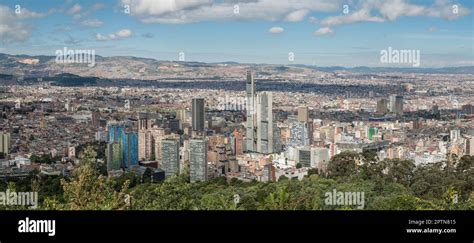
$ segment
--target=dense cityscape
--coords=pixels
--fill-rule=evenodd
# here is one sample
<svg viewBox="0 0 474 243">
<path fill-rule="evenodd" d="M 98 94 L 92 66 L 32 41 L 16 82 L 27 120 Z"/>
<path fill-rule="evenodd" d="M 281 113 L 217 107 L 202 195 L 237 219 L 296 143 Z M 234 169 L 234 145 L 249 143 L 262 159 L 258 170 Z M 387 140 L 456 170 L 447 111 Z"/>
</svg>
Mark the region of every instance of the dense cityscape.
<svg viewBox="0 0 474 243">
<path fill-rule="evenodd" d="M 259 84 L 267 76 L 241 68 L 241 87 L 236 90 L 179 88 L 179 81 L 176 88 L 122 87 L 108 87 L 60 86 L 46 77 L 37 80 L 37 84 L 2 86 L 1 103 L 2 109 L 0 151 L 2 156 L 0 173 L 3 181 L 27 179 L 34 171 L 44 176 L 70 177 L 81 163 L 80 155 L 86 146 L 92 146 L 98 155 L 96 163 L 102 166 L 107 178 L 119 178 L 132 173 L 137 179 L 158 183 L 181 174 L 188 174 L 190 183 L 211 181 L 222 177 L 229 182 L 236 179 L 245 182 L 256 181 L 266 183 L 279 181 L 283 178 L 302 180 L 312 174 L 327 176 L 334 172 L 327 169 L 333 158 L 339 154 L 353 153 L 352 158 L 357 168 L 368 162 L 361 154 L 372 153 L 375 161 L 408 160 L 418 167 L 440 163 L 456 163 L 462 156 L 474 156 L 474 103 L 472 75 L 423 75 L 424 82 L 411 81 L 420 75 L 397 73 L 396 79 L 407 79 L 403 82 L 392 80 L 393 74 L 364 75 L 351 79 L 349 73 L 327 73 L 320 86 L 337 83 L 343 76 L 350 85 L 357 84 L 373 88 L 344 93 L 345 85 L 340 81 L 331 92 L 304 92 L 310 78 L 306 76 L 300 80 L 293 80 L 287 85 L 299 88 L 301 92 L 278 92 L 278 81 L 270 91 L 262 90 Z M 394 83 L 388 92 L 383 89 L 384 82 Z"/>
<path fill-rule="evenodd" d="M 0 209 L 79 210 L 457 210 L 474 210 L 474 64 L 472 0 L 411 1 L 407 0 L 224 0 L 104 0 L 24 1 L 4 0 L 0 5 Z"/>
</svg>

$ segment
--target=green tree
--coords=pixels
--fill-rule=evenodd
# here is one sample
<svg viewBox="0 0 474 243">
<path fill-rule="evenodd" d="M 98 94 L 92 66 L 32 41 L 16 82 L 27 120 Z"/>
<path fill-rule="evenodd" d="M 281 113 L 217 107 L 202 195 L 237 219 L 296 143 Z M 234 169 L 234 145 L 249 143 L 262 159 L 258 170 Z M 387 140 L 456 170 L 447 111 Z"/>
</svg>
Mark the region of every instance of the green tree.
<svg viewBox="0 0 474 243">
<path fill-rule="evenodd" d="M 357 153 L 351 152 L 346 151 L 334 156 L 329 162 L 327 170 L 328 174 L 328 176 L 333 177 L 345 177 L 353 175 L 355 175 L 356 171 L 356 167 L 355 160 L 359 155 Z"/>
<path fill-rule="evenodd" d="M 384 167 L 384 163 L 377 161 L 373 161 L 369 160 L 369 161 L 364 162 L 360 169 L 360 174 L 362 179 L 367 180 L 373 180 L 379 182 L 383 179 L 384 175 L 383 173 Z"/>
<path fill-rule="evenodd" d="M 442 196 L 446 181 L 445 179 L 446 175 L 442 168 L 442 163 L 438 163 L 434 164 L 428 164 L 423 166 L 419 166 L 414 172 L 413 178 L 410 187 L 414 194 L 420 197 L 428 199 L 433 198 L 438 198 Z"/>
<path fill-rule="evenodd" d="M 414 162 L 410 160 L 394 159 L 390 159 L 392 160 L 385 160 L 386 167 L 388 171 L 387 174 L 387 178 L 392 181 L 395 182 L 399 183 L 405 186 L 409 186 L 411 181 L 413 177 L 415 166 Z"/>
<path fill-rule="evenodd" d="M 276 192 L 274 192 L 270 193 L 261 206 L 260 205 L 261 209 L 278 210 L 293 210 L 297 208 L 291 203 L 290 197 L 290 194 L 287 187 L 279 187 Z"/>
<path fill-rule="evenodd" d="M 80 210 L 94 210 L 121 209 L 125 209 L 129 207 L 126 198 L 126 191 L 128 188 L 128 182 L 124 183 L 120 192 L 116 192 L 107 182 L 104 176 L 99 174 L 95 167 L 97 154 L 91 147 L 87 147 L 81 155 L 80 157 L 81 165 L 77 168 L 71 181 L 61 180 L 64 192 L 64 197 L 66 201 L 63 209 Z"/>
<path fill-rule="evenodd" d="M 376 150 L 364 150 L 361 155 L 362 155 L 363 158 L 365 162 L 373 162 L 378 161 L 378 158 Z"/>
</svg>

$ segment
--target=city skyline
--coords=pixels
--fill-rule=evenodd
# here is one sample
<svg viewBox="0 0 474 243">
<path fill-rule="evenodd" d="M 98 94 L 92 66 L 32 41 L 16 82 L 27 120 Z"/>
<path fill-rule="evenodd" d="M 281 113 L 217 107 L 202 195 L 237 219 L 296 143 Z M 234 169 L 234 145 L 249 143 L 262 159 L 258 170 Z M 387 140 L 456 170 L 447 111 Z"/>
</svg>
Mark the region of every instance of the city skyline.
<svg viewBox="0 0 474 243">
<path fill-rule="evenodd" d="M 307 85 L 298 86 L 300 92 L 288 92 L 284 82 L 279 84 L 282 89 L 270 91 L 263 89 L 265 79 L 254 80 L 252 71 L 244 68 L 235 83 L 246 90 L 236 91 L 228 87 L 220 89 L 218 82 L 207 83 L 207 89 L 183 88 L 188 84 L 180 79 L 166 81 L 173 84 L 172 88 L 152 87 L 137 85 L 102 85 L 84 86 L 79 83 L 64 86 L 46 76 L 29 83 L 4 74 L 0 79 L 14 84 L 1 86 L 0 119 L 1 136 L 0 147 L 0 177 L 16 179 L 18 184 L 29 180 L 27 176 L 35 171 L 48 180 L 62 180 L 63 176 L 75 184 L 77 179 L 86 178 L 89 183 L 107 182 L 108 186 L 92 186 L 87 188 L 102 188 L 115 195 L 119 189 L 150 196 L 122 207 L 134 209 L 276 209 L 269 206 L 272 196 L 267 199 L 256 196 L 265 184 L 282 185 L 290 181 L 302 188 L 283 192 L 298 198 L 287 202 L 282 207 L 316 210 L 363 209 L 429 209 L 433 207 L 447 209 L 470 209 L 472 194 L 467 177 L 473 171 L 465 168 L 474 162 L 474 119 L 473 86 L 462 86 L 462 81 L 471 82 L 472 74 L 421 74 L 417 79 L 410 73 L 396 75 L 379 73 L 376 78 L 348 73 L 306 73 L 310 77 L 320 77 L 313 85 L 329 86 L 316 92 L 303 92 Z M 395 184 L 399 190 L 382 198 L 390 198 L 400 192 L 415 201 L 424 200 L 426 206 L 407 204 L 380 203 L 377 198 L 363 196 L 372 194 L 380 182 L 383 191 Z M 419 185 L 440 177 L 425 176 L 425 170 L 434 170 L 435 175 L 452 172 L 455 167 L 456 181 L 447 175 L 434 186 L 420 189 Z M 346 195 L 360 192 L 358 201 L 341 203 L 328 200 L 327 195 Z M 337 191 L 319 187 L 322 183 L 337 188 L 348 185 L 357 191 Z M 279 70 L 263 76 L 285 77 L 287 71 Z M 179 188 L 189 188 L 200 195 L 185 196 Z M 451 201 L 441 197 L 449 192 L 459 195 Z M 221 189 L 231 191 L 217 193 L 209 187 L 218 184 Z M 240 196 L 256 198 L 254 202 L 240 202 Z M 314 187 L 320 188 L 309 197 L 307 191 Z M 61 189 L 54 189 L 51 195 L 63 195 Z M 161 194 L 143 193 L 145 187 Z M 70 187 L 64 185 L 64 195 L 68 195 Z M 343 178 L 350 184 L 342 184 L 338 180 Z M 110 207 L 100 202 L 93 206 Z M 232 192 L 237 187 L 245 192 Z M 450 186 L 440 191 L 440 185 Z M 6 187 L 6 182 L 0 182 L 0 186 Z M 192 74 L 201 73 L 199 68 Z M 326 195 L 326 201 L 319 196 Z M 39 203 L 40 209 L 46 205 Z M 467 183 L 456 184 L 461 180 Z"/>
</svg>

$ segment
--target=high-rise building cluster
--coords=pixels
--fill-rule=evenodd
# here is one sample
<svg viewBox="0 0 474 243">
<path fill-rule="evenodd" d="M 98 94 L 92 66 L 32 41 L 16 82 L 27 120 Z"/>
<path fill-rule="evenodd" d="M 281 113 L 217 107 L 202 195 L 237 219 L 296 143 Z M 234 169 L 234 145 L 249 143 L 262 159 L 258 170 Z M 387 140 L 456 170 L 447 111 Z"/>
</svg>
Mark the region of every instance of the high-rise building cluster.
<svg viewBox="0 0 474 243">
<path fill-rule="evenodd" d="M 57 162 L 47 166 L 42 164 L 42 174 L 68 174 L 80 160 L 82 151 L 89 145 L 99 149 L 98 163 L 105 163 L 109 176 L 114 177 L 130 170 L 140 176 L 149 175 L 147 171 L 152 170 L 153 180 L 157 181 L 177 175 L 188 175 L 191 182 L 205 181 L 222 176 L 228 179 L 274 181 L 282 176 L 301 179 L 313 168 L 322 174 L 326 173 L 329 161 L 340 152 L 351 151 L 361 153 L 368 150 L 375 151 L 379 160 L 396 158 L 413 160 L 416 165 L 445 161 L 448 154 L 456 154 L 458 158 L 467 155 L 474 155 L 473 102 L 472 97 L 458 94 L 464 90 L 453 90 L 453 95 L 437 95 L 435 90 L 420 90 L 419 84 L 405 90 L 401 97 L 399 87 L 383 86 L 386 90 L 371 88 L 379 82 L 372 79 L 362 79 L 371 90 L 361 89 L 359 94 L 347 86 L 337 87 L 349 77 L 317 75 L 319 80 L 329 79 L 335 83 L 330 86 L 320 85 L 318 92 L 288 92 L 276 89 L 276 80 L 304 79 L 308 73 L 278 76 L 274 79 L 272 75 L 257 70 L 258 83 L 251 71 L 238 73 L 240 82 L 229 82 L 228 86 L 239 85 L 236 89 L 156 89 L 129 87 L 89 87 L 73 88 L 48 86 L 32 89 L 19 86 L 1 111 L 0 130 L 0 165 L 12 168 L 8 172 L 22 176 L 36 165 L 30 161 L 47 158 Z M 0 89 L 0 94 L 8 96 L 5 90 Z"/>
</svg>

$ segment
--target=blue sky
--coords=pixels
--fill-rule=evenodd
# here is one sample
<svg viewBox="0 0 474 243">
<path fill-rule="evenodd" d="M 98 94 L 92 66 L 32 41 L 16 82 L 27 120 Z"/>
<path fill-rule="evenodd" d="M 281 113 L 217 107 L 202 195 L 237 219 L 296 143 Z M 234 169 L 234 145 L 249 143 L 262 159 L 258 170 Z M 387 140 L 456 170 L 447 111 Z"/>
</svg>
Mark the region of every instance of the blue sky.
<svg viewBox="0 0 474 243">
<path fill-rule="evenodd" d="M 184 52 L 186 61 L 218 62 L 231 61 L 251 63 L 304 64 L 322 66 L 394 66 L 405 65 L 396 63 L 386 64 L 380 62 L 380 51 L 390 47 L 400 50 L 420 50 L 421 67 L 433 67 L 474 65 L 473 7 L 474 1 L 468 0 L 451 1 L 447 0 L 419 1 L 411 0 L 108 0 L 104 1 L 52 0 L 3 0 L 0 5 L 0 52 L 13 54 L 54 55 L 56 50 L 66 47 L 70 49 L 94 49 L 99 56 L 132 56 L 147 57 L 163 60 L 178 60 L 180 52 Z M 289 53 L 294 53 L 294 61 L 289 60 Z M 126 6 L 130 6 L 130 14 L 125 13 Z M 344 12 L 346 4 L 348 11 Z"/>
</svg>

